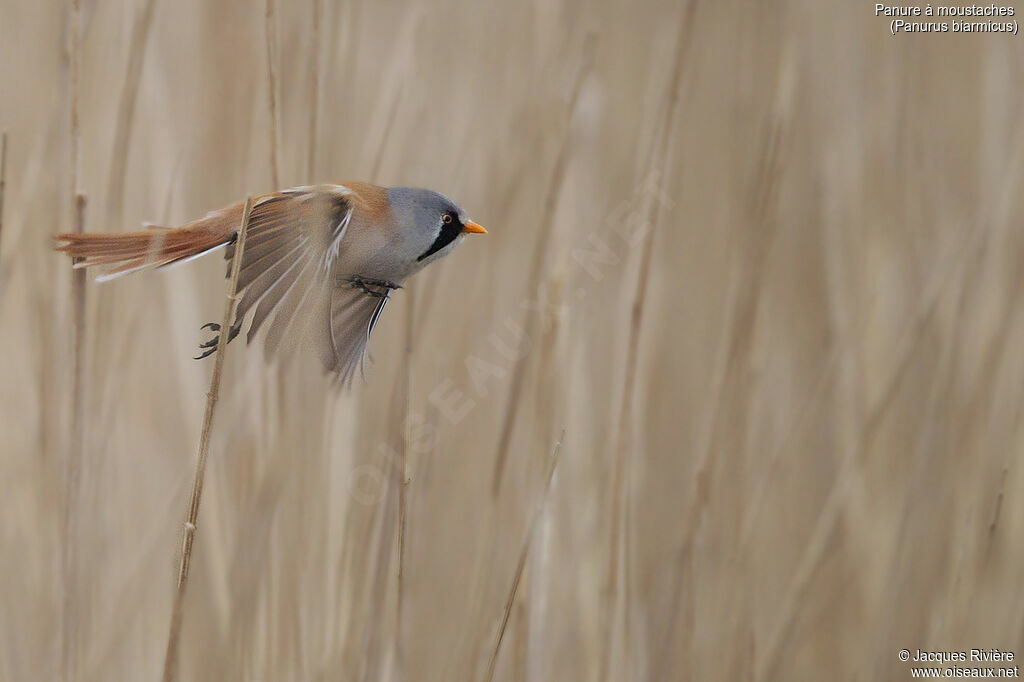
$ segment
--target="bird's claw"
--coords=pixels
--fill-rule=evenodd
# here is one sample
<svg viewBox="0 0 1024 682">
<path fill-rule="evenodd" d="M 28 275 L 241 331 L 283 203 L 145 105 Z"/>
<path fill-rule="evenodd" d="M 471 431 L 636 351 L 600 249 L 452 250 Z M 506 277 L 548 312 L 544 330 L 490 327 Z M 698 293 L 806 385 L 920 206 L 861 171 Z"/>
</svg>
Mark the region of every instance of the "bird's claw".
<svg viewBox="0 0 1024 682">
<path fill-rule="evenodd" d="M 361 277 L 357 275 L 339 275 L 337 281 L 347 283 L 350 287 L 358 289 L 371 296 L 378 298 L 387 298 L 392 290 L 403 288 L 401 286 L 388 280 Z M 385 289 L 383 292 L 370 288 L 375 287 Z"/>
<path fill-rule="evenodd" d="M 200 360 L 205 358 L 216 352 L 219 341 L 219 333 L 207 341 L 199 344 L 199 349 L 206 349 L 200 354 L 193 359 Z M 231 327 L 229 333 L 227 341 L 229 343 L 240 334 L 241 324 L 239 324 Z M 217 323 L 211 322 L 203 325 L 200 329 L 203 330 L 209 329 L 214 332 L 220 332 L 222 326 Z"/>
</svg>

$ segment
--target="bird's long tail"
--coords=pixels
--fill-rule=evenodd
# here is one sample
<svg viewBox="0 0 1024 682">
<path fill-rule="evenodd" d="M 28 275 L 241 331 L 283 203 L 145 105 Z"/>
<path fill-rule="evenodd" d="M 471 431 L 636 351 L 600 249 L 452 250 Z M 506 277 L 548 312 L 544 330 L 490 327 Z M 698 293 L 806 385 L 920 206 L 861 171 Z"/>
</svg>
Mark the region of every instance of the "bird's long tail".
<svg viewBox="0 0 1024 682">
<path fill-rule="evenodd" d="M 109 270 L 98 279 L 105 280 L 152 267 L 163 267 L 195 258 L 234 241 L 238 218 L 234 215 L 241 207 L 232 207 L 209 215 L 204 218 L 177 228 L 153 227 L 142 231 L 121 233 L 68 233 L 55 236 L 55 249 L 66 253 L 76 260 L 74 267 L 108 266 Z"/>
</svg>

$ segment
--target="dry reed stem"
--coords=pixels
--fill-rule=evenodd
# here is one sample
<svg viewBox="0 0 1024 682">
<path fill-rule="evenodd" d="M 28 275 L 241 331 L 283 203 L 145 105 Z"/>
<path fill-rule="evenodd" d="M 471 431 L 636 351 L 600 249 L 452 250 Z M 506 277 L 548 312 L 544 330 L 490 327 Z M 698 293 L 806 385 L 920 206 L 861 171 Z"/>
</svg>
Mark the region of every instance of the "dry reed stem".
<svg viewBox="0 0 1024 682">
<path fill-rule="evenodd" d="M 494 675 L 504 636 L 522 577 L 533 538 L 544 510 L 557 465 L 560 451 L 565 435 L 564 428 L 552 451 L 544 491 L 538 507 L 530 523 L 519 558 L 515 574 L 504 607 L 502 619 L 488 665 L 485 682 L 492 682 Z"/>
<path fill-rule="evenodd" d="M 80 136 L 80 126 L 78 105 L 80 70 L 80 0 L 71 0 L 71 22 L 68 51 L 70 67 L 69 113 L 70 141 L 69 154 L 70 174 L 69 183 L 73 205 L 75 196 L 79 191 L 78 183 Z"/>
<path fill-rule="evenodd" d="M 874 448 L 885 416 L 896 399 L 897 390 L 908 375 L 925 334 L 938 312 L 943 293 L 952 282 L 958 281 L 957 271 L 968 264 L 975 251 L 984 247 L 984 230 L 975 223 L 961 243 L 943 253 L 942 266 L 935 268 L 911 320 L 896 345 L 894 369 L 886 378 L 878 398 L 860 425 L 849 453 L 840 464 L 806 545 L 789 582 L 781 605 L 776 611 L 779 615 L 763 646 L 755 667 L 755 680 L 771 679 L 782 657 L 783 648 L 793 630 L 804 596 L 822 561 L 839 522 L 854 479 L 860 472 L 858 467 Z M 1006 196 L 1019 177 L 1021 170 L 1017 164 L 1007 175 L 1003 192 Z M 1017 139 L 1015 159 L 1021 158 L 1021 140 Z"/>
<path fill-rule="evenodd" d="M 779 616 L 765 643 L 755 669 L 755 680 L 771 679 L 779 661 L 783 646 L 791 633 L 803 597 L 822 560 L 838 522 L 850 488 L 854 485 L 853 480 L 858 474 L 858 465 L 873 448 L 885 415 L 896 398 L 896 391 L 909 372 L 916 350 L 936 312 L 946 284 L 957 280 L 953 270 L 962 263 L 970 252 L 975 238 L 982 230 L 974 229 L 965 241 L 962 249 L 950 252 L 949 256 L 965 255 L 964 259 L 957 258 L 949 269 L 940 267 L 941 276 L 933 278 L 934 288 L 923 296 L 914 321 L 897 345 L 899 362 L 885 383 L 885 387 L 876 403 L 861 425 L 855 444 L 835 475 L 827 497 L 818 514 L 818 519 L 793 574 L 781 606 L 778 610 Z"/>
<path fill-rule="evenodd" d="M 792 99 L 792 88 L 780 89 L 780 96 L 772 125 L 759 164 L 758 178 L 749 209 L 750 224 L 759 226 L 751 244 L 740 258 L 742 265 L 738 276 L 730 282 L 726 306 L 727 312 L 722 334 L 725 339 L 715 360 L 712 375 L 708 414 L 698 442 L 691 498 L 682 520 L 683 535 L 681 557 L 691 557 L 692 544 L 711 499 L 710 487 L 717 458 L 711 457 L 714 452 L 742 452 L 746 442 L 746 430 L 732 428 L 734 424 L 745 423 L 750 407 L 750 395 L 743 388 L 743 375 L 754 347 L 754 331 L 763 293 L 767 258 L 776 235 L 776 224 L 770 217 L 777 201 L 782 170 L 782 143 L 789 124 L 788 109 Z M 742 445 L 718 442 L 732 436 L 741 439 Z M 780 66 L 780 77 L 785 77 L 785 67 L 793 68 L 791 63 Z M 723 416 L 727 410 L 735 414 Z M 820 379 L 827 384 L 829 379 Z"/>
<path fill-rule="evenodd" d="M 253 201 L 251 195 L 246 201 L 237 237 L 223 317 L 205 410 L 195 470 L 193 487 L 184 528 L 181 559 L 173 605 L 163 673 L 163 682 L 170 682 L 175 679 L 177 668 L 177 653 L 180 636 L 184 596 L 187 585 L 192 550 L 197 523 L 213 421 L 219 390 L 232 314 L 237 296 L 237 285 Z"/>
<path fill-rule="evenodd" d="M 155 522 L 143 545 L 133 546 L 132 558 L 120 565 L 121 575 L 118 592 L 108 607 L 95 614 L 93 631 L 103 634 L 89 650 L 80 665 L 82 672 L 80 678 L 84 680 L 103 679 L 104 666 L 108 665 L 120 655 L 124 655 L 124 643 L 130 639 L 131 633 L 151 614 L 137 607 L 152 590 L 148 573 L 152 557 L 158 553 L 162 536 L 155 526 L 173 514 L 176 503 L 187 491 L 187 481 L 181 480 L 167 496 L 158 513 L 154 515 Z"/>
<path fill-rule="evenodd" d="M 0 247 L 2 247 L 3 219 L 4 195 L 6 184 L 6 168 L 7 146 L 7 132 L 3 131 L 0 135 Z"/>
<path fill-rule="evenodd" d="M 316 151 L 319 107 L 320 99 L 320 70 L 322 33 L 321 26 L 323 19 L 323 0 L 314 0 L 313 27 L 311 62 L 311 90 L 309 108 L 309 140 L 307 182 L 316 183 Z"/>
<path fill-rule="evenodd" d="M 269 131 L 270 139 L 269 148 L 272 179 L 272 186 L 275 190 L 280 188 L 280 178 L 278 152 L 278 122 L 277 99 L 277 75 L 276 71 L 277 55 L 277 29 L 275 19 L 275 0 L 267 0 L 265 14 L 265 35 L 267 47 L 268 101 L 269 109 L 270 127 Z"/>
<path fill-rule="evenodd" d="M 62 523 L 63 545 L 61 553 L 62 613 L 61 648 L 62 671 L 65 682 L 72 682 L 76 677 L 78 608 L 76 590 L 76 573 L 78 536 L 75 525 L 78 510 L 84 439 L 83 407 L 84 402 L 85 294 L 86 274 L 84 268 L 72 272 L 71 288 L 73 337 L 72 342 L 71 431 L 64 476 L 64 498 Z M 80 55 L 80 0 L 72 0 L 68 54 L 70 62 L 69 107 L 69 185 L 72 233 L 84 232 L 85 197 L 79 194 L 80 136 L 79 103 Z"/>
<path fill-rule="evenodd" d="M 415 313 L 413 291 L 409 290 L 407 296 L 405 352 L 403 366 L 405 381 L 405 393 L 403 435 L 398 464 L 400 479 L 399 483 L 397 545 L 398 545 L 395 644 L 396 655 L 401 665 L 401 651 L 402 613 L 405 593 L 404 564 L 407 518 L 407 497 L 409 481 L 408 472 L 408 451 L 412 436 L 411 429 L 413 424 L 411 419 L 413 390 L 412 381 L 412 358 L 414 345 Z"/>
<path fill-rule="evenodd" d="M 370 176 L 371 182 L 378 183 L 379 174 L 387 145 L 387 141 L 390 139 L 391 131 L 396 120 L 401 98 L 399 93 L 394 99 L 386 122 L 383 131 L 377 153 L 375 157 Z"/>
<path fill-rule="evenodd" d="M 65 545 L 63 551 L 62 579 L 64 604 L 62 645 L 65 680 L 75 679 L 75 669 L 78 609 L 75 594 L 75 570 L 77 555 L 78 536 L 76 524 L 80 493 L 81 465 L 84 454 L 85 431 L 84 426 L 84 404 L 85 348 L 86 272 L 83 268 L 72 272 L 73 345 L 72 350 L 71 433 L 65 473 L 63 533 Z M 78 193 L 74 206 L 74 233 L 84 233 L 86 201 L 86 196 Z"/>
<path fill-rule="evenodd" d="M 124 190 L 127 172 L 127 159 L 130 146 L 138 92 L 144 62 L 145 48 L 147 44 L 155 12 L 156 0 L 147 0 L 140 16 L 136 19 L 132 32 L 127 61 L 128 66 L 121 92 L 118 109 L 115 137 L 108 183 L 108 219 L 112 225 L 119 225 L 122 217 Z"/>
<path fill-rule="evenodd" d="M 755 537 L 756 524 L 763 517 L 765 504 L 768 494 L 775 482 L 775 474 L 784 455 L 794 451 L 796 440 L 813 421 L 812 419 L 823 406 L 827 404 L 825 399 L 834 375 L 838 371 L 841 354 L 838 349 L 830 353 L 826 366 L 798 410 L 796 416 L 766 460 L 764 475 L 760 477 L 752 494 L 741 524 L 736 556 L 747 556 Z"/>
<path fill-rule="evenodd" d="M 903 478 L 910 490 L 929 490 L 929 463 L 946 455 L 959 444 L 953 445 L 947 436 L 951 430 L 951 396 L 955 395 L 955 381 L 952 376 L 962 336 L 957 335 L 943 338 L 938 358 L 930 377 L 931 385 L 924 400 L 926 417 L 922 422 L 922 427 L 915 435 L 909 471 Z M 905 586 L 899 578 L 902 564 L 914 542 L 909 538 L 915 495 L 905 495 L 903 501 L 897 529 L 890 542 L 887 573 L 890 577 L 880 591 L 880 603 L 895 607 Z M 895 638 L 893 634 L 896 618 L 888 618 L 875 629 L 873 649 L 880 652 Z M 963 275 L 958 289 L 960 320 L 971 273 L 969 266 Z M 889 663 L 880 657 L 875 662 L 875 670 L 869 673 L 865 665 L 862 679 L 879 679 L 885 675 L 882 668 Z"/>
<path fill-rule="evenodd" d="M 631 323 L 623 393 L 618 425 L 619 433 L 616 445 L 616 458 L 611 521 L 612 537 L 608 568 L 608 587 L 613 596 L 617 579 L 617 568 L 620 561 L 624 564 L 624 572 L 628 572 L 629 565 L 628 538 L 625 544 L 627 551 L 623 553 L 619 537 L 620 533 L 629 533 L 629 519 L 630 505 L 628 480 L 630 473 L 626 461 L 631 432 L 630 423 L 633 411 L 639 343 L 642 330 L 644 308 L 652 258 L 657 208 L 651 214 L 631 315 Z M 623 614 L 624 633 L 628 658 L 629 583 L 628 574 L 624 576 L 626 605 Z M 611 653 L 610 633 L 614 630 L 610 617 L 607 624 L 609 636 L 603 656 L 609 657 Z"/>
<path fill-rule="evenodd" d="M 146 52 L 156 7 L 156 0 L 147 0 L 141 11 L 136 17 L 132 29 L 127 60 L 127 67 L 120 91 L 113 146 L 109 170 L 105 222 L 109 226 L 120 226 L 123 218 L 125 185 L 127 180 L 128 157 L 130 149 L 140 86 Z M 114 328 L 114 308 L 109 303 L 114 293 L 114 289 L 102 288 L 95 292 L 96 303 L 93 323 L 98 333 Z M 94 376 L 108 378 L 113 377 L 116 354 L 102 353 L 102 344 L 96 344 L 93 349 L 91 370 Z M 107 380 L 103 388 L 98 389 L 101 396 L 108 395 L 116 389 L 116 382 Z M 101 398 L 99 404 L 111 406 L 107 416 L 111 421 L 114 417 L 112 406 L 114 402 Z M 124 335 L 125 344 L 130 336 Z"/>
<path fill-rule="evenodd" d="M 629 339 L 627 344 L 622 396 L 619 413 L 612 487 L 610 525 L 611 534 L 607 569 L 605 635 L 602 652 L 601 679 L 608 679 L 610 673 L 614 626 L 613 612 L 618 584 L 618 568 L 620 561 L 626 563 L 624 570 L 628 571 L 628 552 L 623 556 L 620 535 L 628 521 L 629 507 L 626 462 L 638 362 L 640 337 L 642 330 L 644 310 L 652 260 L 655 229 L 663 203 L 650 198 L 648 208 L 645 241 L 631 310 Z M 671 164 L 677 106 L 681 86 L 685 53 L 689 44 L 697 0 L 692 0 L 683 12 L 673 68 L 659 126 L 652 142 L 646 167 L 659 172 L 658 182 L 662 183 Z M 623 611 L 624 640 L 628 668 L 629 663 L 628 630 L 630 620 L 628 606 L 629 593 L 627 580 L 625 592 L 626 607 Z"/>
<path fill-rule="evenodd" d="M 583 85 L 591 66 L 590 47 L 592 43 L 588 40 L 585 50 L 584 60 L 577 74 L 568 105 L 568 118 L 545 200 L 543 216 L 540 223 L 542 227 L 535 246 L 527 281 L 532 286 L 542 281 L 541 274 L 556 228 L 553 222 L 558 199 L 560 195 L 568 166 L 572 120 Z M 526 373 L 528 353 L 517 356 L 513 370 L 497 451 L 491 489 L 492 497 L 496 498 L 499 494 L 515 424 L 517 420 Z M 526 314 L 523 326 L 525 330 L 522 338 L 529 339 L 535 338 L 539 315 Z"/>
</svg>

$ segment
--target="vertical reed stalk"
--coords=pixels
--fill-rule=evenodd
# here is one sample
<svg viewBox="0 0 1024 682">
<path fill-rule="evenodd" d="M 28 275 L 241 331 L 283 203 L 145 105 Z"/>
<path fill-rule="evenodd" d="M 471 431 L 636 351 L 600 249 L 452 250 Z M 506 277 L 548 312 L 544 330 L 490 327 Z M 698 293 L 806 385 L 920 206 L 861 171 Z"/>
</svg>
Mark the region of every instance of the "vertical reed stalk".
<svg viewBox="0 0 1024 682">
<path fill-rule="evenodd" d="M 78 609 L 76 583 L 76 572 L 78 536 L 75 522 L 78 511 L 81 467 L 84 445 L 84 422 L 83 418 L 84 398 L 85 300 L 85 269 L 78 269 L 72 273 L 71 291 L 73 324 L 72 351 L 71 428 L 64 474 L 64 491 L 62 529 L 61 574 L 62 592 L 61 659 L 64 682 L 71 682 L 76 679 Z M 79 233 L 84 232 L 85 197 L 79 193 L 79 169 L 80 127 L 78 106 L 80 67 L 80 0 L 72 0 L 68 55 L 70 60 L 69 111 L 69 185 L 72 232 Z"/>
<path fill-rule="evenodd" d="M 485 678 L 485 682 L 492 682 L 501 647 L 525 567 L 532 541 L 545 507 L 558 461 L 560 451 L 565 434 L 564 428 L 552 451 L 543 495 L 539 505 L 530 523 L 519 558 L 516 570 L 503 611 L 502 620 L 489 661 Z"/>
<path fill-rule="evenodd" d="M 314 0 L 313 27 L 311 63 L 310 67 L 311 89 L 309 109 L 309 140 L 307 182 L 316 185 L 316 152 L 320 95 L 320 69 L 322 33 L 321 26 L 323 22 L 323 0 Z"/>
<path fill-rule="evenodd" d="M 80 138 L 80 127 L 78 107 L 80 67 L 80 0 L 71 0 L 71 23 L 68 53 L 70 61 L 69 122 L 70 130 L 69 166 L 70 176 L 70 190 L 72 194 L 72 211 L 74 211 L 74 198 L 78 191 L 79 154 Z"/>
<path fill-rule="evenodd" d="M 135 19 L 132 30 L 127 61 L 127 67 L 119 98 L 117 120 L 108 182 L 107 217 L 110 225 L 119 226 L 122 220 L 124 197 L 124 190 L 127 176 L 127 165 L 142 73 L 146 48 L 156 9 L 156 0 L 147 0 L 141 12 Z"/>
<path fill-rule="evenodd" d="M 631 676 L 629 636 L 629 550 L 623 551 L 622 533 L 628 534 L 630 508 L 627 459 L 630 443 L 639 347 L 647 289 L 650 273 L 656 224 L 662 204 L 653 198 L 648 200 L 645 242 L 631 312 L 630 334 L 627 344 L 623 386 L 614 454 L 615 458 L 611 497 L 610 536 L 607 575 L 605 587 L 607 596 L 605 626 L 600 680 L 610 679 L 615 622 L 612 616 L 616 605 L 619 577 L 618 570 L 621 562 L 625 576 L 622 620 L 624 650 L 627 668 L 626 675 Z M 685 53 L 689 43 L 698 0 L 692 0 L 683 11 L 673 67 L 658 127 L 648 157 L 647 168 L 657 173 L 658 182 L 663 182 L 672 158 L 676 113 L 682 78 Z"/>
<path fill-rule="evenodd" d="M 403 434 L 399 457 L 399 485 L 398 536 L 396 622 L 395 643 L 400 665 L 403 603 L 404 599 L 404 560 L 407 520 L 407 490 L 409 483 L 407 460 L 412 436 L 410 415 L 412 410 L 412 357 L 414 344 L 415 314 L 413 291 L 409 290 L 407 297 L 405 352 L 404 363 L 405 401 L 403 413 Z"/>
<path fill-rule="evenodd" d="M 64 679 L 69 681 L 75 679 L 76 648 L 78 611 L 77 605 L 75 571 L 79 542 L 77 524 L 80 491 L 81 465 L 83 457 L 85 436 L 84 421 L 84 402 L 86 278 L 86 270 L 78 269 L 72 272 L 73 343 L 72 352 L 71 433 L 64 482 L 64 512 L 63 523 L 64 547 L 62 555 L 62 582 L 63 588 L 62 658 L 64 666 Z M 75 196 L 73 230 L 77 233 L 84 232 L 86 201 L 85 195 L 79 194 Z"/>
<path fill-rule="evenodd" d="M 6 181 L 5 182 L 6 172 L 7 142 L 7 132 L 3 131 L 0 135 L 0 246 L 2 246 L 3 218 L 4 196 Z"/>
<path fill-rule="evenodd" d="M 270 141 L 269 148 L 272 177 L 272 185 L 274 189 L 280 189 L 280 178 L 278 152 L 278 123 L 277 100 L 277 75 L 276 71 L 277 57 L 277 29 L 275 17 L 275 0 L 267 0 L 265 15 L 265 35 L 267 46 L 268 97 L 270 124 Z"/>
<path fill-rule="evenodd" d="M 583 62 L 577 74 L 567 108 L 567 120 L 561 145 L 554 166 L 548 192 L 545 197 L 541 230 L 536 243 L 527 280 L 531 286 L 542 281 L 541 274 L 555 232 L 554 215 L 564 182 L 568 166 L 573 117 L 582 88 L 591 67 L 590 40 L 584 47 L 585 52 Z M 499 494 L 512 437 L 519 412 L 527 367 L 526 361 L 529 354 L 523 354 L 516 359 L 499 438 L 491 489 L 492 497 L 497 498 Z M 531 314 L 526 316 L 523 325 L 526 331 L 522 338 L 533 339 L 537 334 L 538 315 Z"/>
<path fill-rule="evenodd" d="M 196 464 L 193 487 L 184 528 L 181 559 L 172 610 L 163 674 L 163 682 L 170 682 L 176 678 L 178 645 L 180 637 L 183 603 L 189 572 L 191 556 L 197 523 L 213 421 L 219 390 L 234 305 L 237 298 L 237 284 L 253 202 L 251 195 L 246 202 L 238 233 L 221 328 L 218 340 L 210 386 L 207 398 Z"/>
<path fill-rule="evenodd" d="M 611 538 L 609 556 L 607 590 L 614 597 L 618 582 L 618 568 L 621 560 L 624 574 L 623 578 L 624 586 L 623 632 L 627 662 L 627 676 L 629 651 L 628 639 L 629 615 L 629 563 L 630 469 L 626 461 L 630 449 L 633 396 L 635 389 L 638 358 L 638 346 L 642 329 L 644 308 L 653 250 L 654 234 L 654 215 L 649 223 L 631 315 L 631 324 L 624 384 L 619 419 L 619 433 L 616 443 L 611 522 Z M 607 622 L 607 639 L 604 651 L 605 661 L 609 660 L 612 646 L 611 635 L 615 628 L 610 617 Z M 622 534 L 626 534 L 626 541 L 619 540 Z M 605 671 L 606 676 L 611 672 L 606 664 Z"/>
</svg>

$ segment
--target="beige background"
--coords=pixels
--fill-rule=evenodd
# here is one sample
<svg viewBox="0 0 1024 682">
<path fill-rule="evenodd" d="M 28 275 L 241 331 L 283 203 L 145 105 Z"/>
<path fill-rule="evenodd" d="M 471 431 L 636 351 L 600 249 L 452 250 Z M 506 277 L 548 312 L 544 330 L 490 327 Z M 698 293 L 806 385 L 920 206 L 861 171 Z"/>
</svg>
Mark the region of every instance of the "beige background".
<svg viewBox="0 0 1024 682">
<path fill-rule="evenodd" d="M 276 15 L 280 185 L 353 178 L 433 187 L 457 199 L 491 234 L 473 239 L 398 292 L 376 331 L 365 385 L 333 396 L 311 357 L 282 371 L 264 364 L 260 348 L 231 345 L 217 417 L 184 621 L 182 680 L 483 680 L 530 521 L 543 498 L 546 461 L 563 428 L 566 436 L 498 659 L 495 680 L 909 680 L 898 649 L 998 647 L 1024 655 L 1022 420 L 1024 382 L 1022 41 L 1008 35 L 891 36 L 866 2 L 324 2 L 317 33 L 315 0 L 282 3 Z M 50 252 L 50 235 L 70 228 L 68 3 L 0 0 L 0 127 L 9 130 L 8 182 L 0 260 L 0 680 L 60 680 L 62 632 L 73 634 L 72 663 L 80 680 L 155 680 L 162 665 L 181 532 L 211 364 L 191 361 L 202 323 L 220 318 L 224 287 L 219 257 L 88 288 L 86 400 L 80 495 L 68 511 L 64 477 L 71 448 L 71 277 L 67 260 Z M 264 3 L 254 1 L 82 0 L 80 180 L 91 230 L 133 230 L 144 221 L 174 225 L 273 186 Z M 411 478 L 400 607 L 397 573 L 398 454 L 405 449 Z M 452 421 L 430 396 L 439 386 L 475 401 L 466 418 Z M 611 251 L 589 273 L 572 254 L 594 236 Z M 513 419 L 501 495 L 491 495 L 503 425 Z M 519 328 L 530 338 L 517 362 L 497 351 Z M 62 561 L 71 561 L 70 598 L 64 601 Z"/>
</svg>

